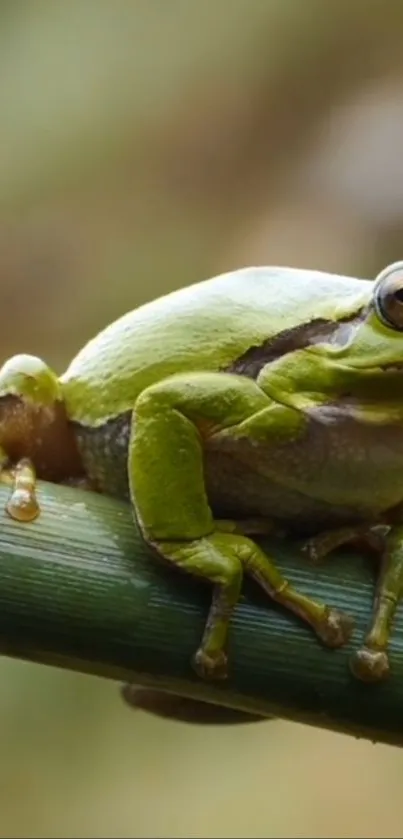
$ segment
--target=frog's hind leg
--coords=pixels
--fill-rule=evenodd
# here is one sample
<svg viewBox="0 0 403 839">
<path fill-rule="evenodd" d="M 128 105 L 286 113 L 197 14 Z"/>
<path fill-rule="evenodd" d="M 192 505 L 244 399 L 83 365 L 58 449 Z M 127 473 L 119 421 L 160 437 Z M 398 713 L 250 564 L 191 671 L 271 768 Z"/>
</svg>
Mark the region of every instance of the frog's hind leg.
<svg viewBox="0 0 403 839">
<path fill-rule="evenodd" d="M 223 678 L 227 675 L 226 645 L 230 618 L 239 597 L 244 571 L 254 577 L 270 596 L 310 624 L 320 638 L 331 647 L 339 646 L 348 639 L 352 626 L 351 620 L 341 613 L 298 592 L 281 576 L 274 563 L 256 544 L 244 535 L 219 528 L 214 521 L 206 493 L 204 478 L 203 439 L 212 433 L 240 434 L 249 421 L 259 417 L 258 425 L 268 435 L 281 433 L 281 429 L 301 420 L 292 409 L 276 405 L 252 380 L 222 373 L 177 374 L 150 387 L 142 393 L 135 404 L 129 448 L 129 479 L 132 502 L 145 540 L 163 557 L 187 572 L 211 582 L 214 586 L 212 603 L 201 644 L 194 658 L 195 669 L 202 677 Z"/>
<path fill-rule="evenodd" d="M 304 550 L 314 562 L 318 562 L 334 549 L 347 544 L 353 544 L 357 547 L 367 547 L 376 553 L 380 560 L 380 571 L 378 576 L 370 625 L 361 648 L 354 653 L 350 663 L 353 676 L 365 682 L 378 682 L 386 678 L 390 671 L 388 648 L 396 608 L 403 595 L 403 527 L 383 525 L 368 526 L 350 527 L 323 533 L 307 542 Z"/>
</svg>

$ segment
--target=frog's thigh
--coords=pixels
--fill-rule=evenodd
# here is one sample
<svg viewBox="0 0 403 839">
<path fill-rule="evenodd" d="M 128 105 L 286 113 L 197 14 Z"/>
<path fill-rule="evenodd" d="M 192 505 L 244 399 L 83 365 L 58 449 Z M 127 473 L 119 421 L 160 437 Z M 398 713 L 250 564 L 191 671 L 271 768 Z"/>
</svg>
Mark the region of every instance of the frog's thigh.
<svg viewBox="0 0 403 839">
<path fill-rule="evenodd" d="M 278 434 L 279 422 L 273 421 L 273 411 L 298 416 L 290 409 L 275 405 L 252 380 L 227 374 L 202 373 L 190 375 L 176 375 L 148 388 L 137 400 L 133 413 L 133 425 L 129 449 L 129 477 L 132 500 L 145 538 L 167 559 L 188 572 L 209 580 L 214 584 L 213 601 L 202 642 L 195 658 L 196 669 L 203 675 L 216 676 L 225 675 L 226 662 L 225 649 L 230 616 L 239 596 L 244 568 L 256 579 L 269 595 L 307 621 L 327 644 L 335 646 L 345 642 L 351 630 L 350 621 L 336 611 L 295 591 L 281 575 L 274 564 L 254 542 L 244 536 L 219 531 L 215 527 L 204 484 L 202 434 L 210 432 L 247 433 L 249 428 L 266 439 L 272 432 Z M 283 432 L 293 424 L 289 421 L 279 425 Z"/>
<path fill-rule="evenodd" d="M 146 389 L 139 397 L 135 405 L 129 455 L 129 473 L 133 500 L 144 532 L 152 539 L 198 539 L 212 532 L 213 520 L 206 496 L 203 467 L 203 436 L 239 426 L 249 418 L 264 411 L 273 403 L 252 380 L 223 373 L 198 373 L 186 375 L 181 374 L 170 377 Z"/>
</svg>

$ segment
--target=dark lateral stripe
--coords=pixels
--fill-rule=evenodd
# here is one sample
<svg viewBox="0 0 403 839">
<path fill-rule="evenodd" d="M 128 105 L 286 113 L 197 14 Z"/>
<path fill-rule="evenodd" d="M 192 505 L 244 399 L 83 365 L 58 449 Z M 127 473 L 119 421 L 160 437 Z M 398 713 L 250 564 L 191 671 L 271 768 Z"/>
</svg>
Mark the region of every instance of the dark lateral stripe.
<svg viewBox="0 0 403 839">
<path fill-rule="evenodd" d="M 101 425 L 92 426 L 77 420 L 70 420 L 71 425 L 78 430 L 82 430 L 96 438 L 100 434 L 103 440 L 106 432 L 109 437 L 110 432 L 112 431 L 118 434 L 122 434 L 129 433 L 130 429 L 132 410 L 127 410 L 121 414 L 106 420 Z"/>
<path fill-rule="evenodd" d="M 251 347 L 228 366 L 224 371 L 243 375 L 256 380 L 263 367 L 290 352 L 305 348 L 315 343 L 330 340 L 341 326 L 348 323 L 352 325 L 360 323 L 362 319 L 362 312 L 357 312 L 352 316 L 336 321 L 331 321 L 324 319 L 316 319 L 284 331 L 273 337 L 266 340 L 260 345 Z"/>
</svg>

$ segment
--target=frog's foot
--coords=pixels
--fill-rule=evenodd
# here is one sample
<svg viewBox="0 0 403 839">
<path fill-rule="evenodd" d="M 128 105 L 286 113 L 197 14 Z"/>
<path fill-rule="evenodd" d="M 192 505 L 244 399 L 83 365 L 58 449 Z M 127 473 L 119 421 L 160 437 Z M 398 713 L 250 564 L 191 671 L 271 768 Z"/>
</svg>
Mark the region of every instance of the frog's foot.
<svg viewBox="0 0 403 839">
<path fill-rule="evenodd" d="M 11 485 L 12 489 L 11 494 L 6 505 L 6 510 L 9 516 L 15 520 L 21 522 L 31 522 L 36 519 L 40 512 L 40 508 L 36 496 L 36 476 L 34 467 L 30 460 L 24 458 L 19 461 L 14 469 L 7 475 L 12 477 Z"/>
<path fill-rule="evenodd" d="M 215 654 L 205 652 L 201 646 L 193 658 L 192 665 L 197 675 L 206 680 L 225 680 L 228 676 L 228 662 L 226 653 L 223 651 L 219 651 Z"/>
<path fill-rule="evenodd" d="M 369 683 L 376 683 L 385 680 L 389 675 L 390 671 L 390 667 L 388 655 L 385 650 L 376 649 L 372 649 L 368 646 L 364 646 L 354 653 L 350 661 L 350 667 L 354 676 L 361 681 Z"/>
<path fill-rule="evenodd" d="M 384 543 L 386 529 L 381 525 L 365 526 L 353 526 L 322 532 L 307 540 L 302 549 L 303 554 L 314 564 L 318 564 L 333 551 L 340 547 L 350 544 L 360 547 L 367 548 L 378 553 L 382 551 Z"/>
<path fill-rule="evenodd" d="M 326 646 L 336 649 L 348 643 L 352 634 L 354 627 L 354 619 L 349 615 L 335 608 L 327 607 L 323 615 L 322 620 L 317 623 L 316 629 L 318 636 Z"/>
</svg>

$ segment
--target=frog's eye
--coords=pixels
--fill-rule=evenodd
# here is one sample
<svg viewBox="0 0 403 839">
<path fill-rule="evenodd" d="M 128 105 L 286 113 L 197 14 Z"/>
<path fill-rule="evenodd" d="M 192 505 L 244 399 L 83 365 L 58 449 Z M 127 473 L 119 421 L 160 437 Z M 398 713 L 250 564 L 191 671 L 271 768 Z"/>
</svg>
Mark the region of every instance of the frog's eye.
<svg viewBox="0 0 403 839">
<path fill-rule="evenodd" d="M 403 331 L 403 262 L 397 262 L 385 268 L 377 278 L 374 293 L 374 302 L 375 308 L 379 317 L 385 324 L 394 329 L 399 331 Z"/>
</svg>

